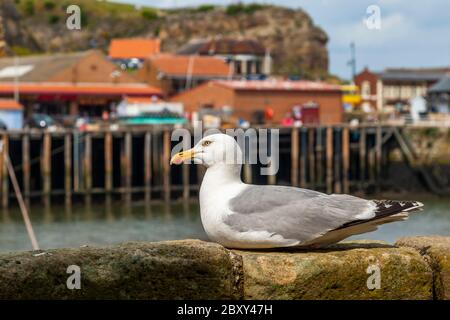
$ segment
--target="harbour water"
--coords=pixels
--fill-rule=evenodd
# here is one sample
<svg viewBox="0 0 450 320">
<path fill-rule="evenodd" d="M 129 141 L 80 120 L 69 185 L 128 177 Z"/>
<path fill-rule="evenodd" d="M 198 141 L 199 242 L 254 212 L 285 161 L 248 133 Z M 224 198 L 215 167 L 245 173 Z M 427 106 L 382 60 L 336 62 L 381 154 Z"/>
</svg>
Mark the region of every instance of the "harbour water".
<svg viewBox="0 0 450 320">
<path fill-rule="evenodd" d="M 34 205 L 30 209 L 30 215 L 37 238 L 42 249 L 66 247 L 77 247 L 85 245 L 107 245 L 116 244 L 127 241 L 153 241 L 194 238 L 208 240 L 201 224 L 198 204 L 176 204 L 166 205 L 162 204 L 148 205 L 137 203 L 127 206 L 118 201 L 109 204 L 101 203 L 89 206 L 75 205 L 69 209 L 63 206 L 56 205 L 46 208 Z M 382 240 L 392 243 L 401 236 L 434 235 L 450 236 L 450 199 L 423 195 L 413 197 L 414 200 L 422 201 L 425 205 L 425 209 L 422 213 L 412 215 L 408 221 L 395 223 L 382 226 L 378 231 L 352 237 L 356 239 L 371 239 Z M 32 250 L 20 212 L 17 207 L 12 207 L 8 210 L 0 211 L 0 252 Z"/>
</svg>

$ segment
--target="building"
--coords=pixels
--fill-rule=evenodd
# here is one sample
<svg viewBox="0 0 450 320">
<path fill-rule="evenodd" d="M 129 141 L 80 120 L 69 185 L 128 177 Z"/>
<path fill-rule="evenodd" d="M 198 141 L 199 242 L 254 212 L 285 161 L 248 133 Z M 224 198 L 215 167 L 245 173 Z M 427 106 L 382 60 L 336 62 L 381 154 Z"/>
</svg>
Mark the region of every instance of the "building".
<svg viewBox="0 0 450 320">
<path fill-rule="evenodd" d="M 152 55 L 146 59 L 143 66 L 137 73 L 137 78 L 148 85 L 161 88 L 164 96 L 168 97 L 188 89 L 193 88 L 207 81 L 218 79 L 226 79 L 232 76 L 230 67 L 221 59 L 213 57 L 203 56 L 180 56 L 168 54 Z"/>
<path fill-rule="evenodd" d="M 343 121 L 342 94 L 340 86 L 317 82 L 305 81 L 280 81 L 274 80 L 254 81 L 242 81 L 233 80 L 229 81 L 212 81 L 173 97 L 170 101 L 182 102 L 186 112 L 200 111 L 204 109 L 212 109 L 216 110 L 232 108 L 234 116 L 254 123 L 256 115 L 269 111 L 273 114 L 272 121 L 278 123 L 292 114 L 294 109 L 299 107 L 307 109 L 313 106 L 318 109 L 319 123 L 324 125 L 340 123 Z"/>
<path fill-rule="evenodd" d="M 160 90 L 138 82 L 135 78 L 120 69 L 106 58 L 101 52 L 95 50 L 64 54 L 30 56 L 17 58 L 0 58 L 0 97 L 11 97 L 18 94 L 20 101 L 24 106 L 25 116 L 33 112 L 53 114 L 68 114 L 73 115 L 88 114 L 94 116 L 100 115 L 104 111 L 110 111 L 112 106 L 120 101 L 124 95 L 149 96 L 162 94 Z"/>
<path fill-rule="evenodd" d="M 122 69 L 132 68 L 137 68 L 141 66 L 145 58 L 151 55 L 160 53 L 160 39 L 148 39 L 130 38 L 128 39 L 113 39 L 110 44 L 108 56 L 113 62 L 121 66 Z"/>
<path fill-rule="evenodd" d="M 3 128 L 10 129 L 21 129 L 23 126 L 23 106 L 15 100 L 11 99 L 0 99 L 0 128 L 5 129 Z"/>
<path fill-rule="evenodd" d="M 428 107 L 429 112 L 442 113 L 450 114 L 450 75 L 447 75 L 435 84 L 429 88 L 427 93 Z"/>
<path fill-rule="evenodd" d="M 387 69 L 382 72 L 373 72 L 366 68 L 355 77 L 354 82 L 360 88 L 361 102 L 361 108 L 366 111 L 376 111 L 405 110 L 409 109 L 411 100 L 418 96 L 425 96 L 428 88 L 440 80 L 446 73 L 450 72 L 450 68 L 429 68 L 409 69 L 403 68 L 393 69 Z"/>
<path fill-rule="evenodd" d="M 272 60 L 268 50 L 258 41 L 249 39 L 237 39 L 217 38 L 218 39 L 200 40 L 194 40 L 180 48 L 177 52 L 178 55 L 191 55 L 212 56 L 219 57 L 229 64 L 235 77 L 243 77 L 252 78 L 270 75 L 272 66 Z"/>
</svg>

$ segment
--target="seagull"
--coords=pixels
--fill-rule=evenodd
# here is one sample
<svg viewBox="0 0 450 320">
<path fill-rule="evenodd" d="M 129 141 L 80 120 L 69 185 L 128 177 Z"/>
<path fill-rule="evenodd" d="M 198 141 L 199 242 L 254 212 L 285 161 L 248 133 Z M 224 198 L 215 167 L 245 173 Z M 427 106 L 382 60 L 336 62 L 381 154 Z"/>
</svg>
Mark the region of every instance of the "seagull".
<svg viewBox="0 0 450 320">
<path fill-rule="evenodd" d="M 213 134 L 203 138 L 191 149 L 177 153 L 170 159 L 170 164 L 180 164 L 189 160 L 207 167 L 201 186 L 199 195 L 201 220 L 206 233 L 211 240 L 228 248 L 245 249 L 259 249 L 293 247 L 318 248 L 338 242 L 350 236 L 376 230 L 382 224 L 407 219 L 410 212 L 422 210 L 423 204 L 415 201 L 368 200 L 345 194 L 326 194 L 312 190 L 286 186 L 244 184 L 241 179 L 242 151 L 233 137 L 225 134 Z"/>
</svg>

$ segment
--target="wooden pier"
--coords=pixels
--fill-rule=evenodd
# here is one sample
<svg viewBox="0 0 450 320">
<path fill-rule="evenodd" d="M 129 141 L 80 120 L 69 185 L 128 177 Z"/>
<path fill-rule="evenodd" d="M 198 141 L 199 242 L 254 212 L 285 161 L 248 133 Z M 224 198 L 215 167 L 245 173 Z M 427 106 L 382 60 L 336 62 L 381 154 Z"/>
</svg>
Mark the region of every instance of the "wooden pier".
<svg viewBox="0 0 450 320">
<path fill-rule="evenodd" d="M 0 133 L 3 144 L 3 152 L 8 152 L 18 178 L 20 187 L 26 202 L 40 200 L 47 205 L 54 199 L 64 199 L 66 204 L 82 200 L 91 203 L 93 197 L 117 197 L 129 202 L 139 198 L 149 202 L 153 199 L 168 201 L 175 199 L 187 200 L 196 196 L 205 170 L 199 165 L 169 166 L 172 147 L 178 142 L 171 142 L 171 127 L 150 127 L 145 129 L 135 128 L 114 130 L 80 131 L 67 130 L 54 132 L 39 130 L 5 131 Z M 297 186 L 314 189 L 329 193 L 365 192 L 369 189 L 378 189 L 385 176 L 389 153 L 392 148 L 401 148 L 406 157 L 413 158 L 404 142 L 399 127 L 376 125 L 356 126 L 341 125 L 337 126 L 312 126 L 296 128 L 279 128 L 279 140 L 280 148 L 278 173 L 263 177 L 259 170 L 262 165 L 243 165 L 243 180 L 249 183 L 273 183 Z M 14 198 L 3 157 L 0 153 L 0 198 L 3 207 L 8 207 Z"/>
</svg>

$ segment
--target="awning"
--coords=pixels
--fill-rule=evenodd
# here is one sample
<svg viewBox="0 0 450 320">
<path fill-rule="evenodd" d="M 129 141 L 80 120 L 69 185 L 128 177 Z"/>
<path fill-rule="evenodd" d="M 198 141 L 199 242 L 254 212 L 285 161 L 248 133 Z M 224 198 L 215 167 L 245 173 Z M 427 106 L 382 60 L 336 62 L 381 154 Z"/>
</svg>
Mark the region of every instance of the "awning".
<svg viewBox="0 0 450 320">
<path fill-rule="evenodd" d="M 122 96 L 126 95 L 131 96 L 161 96 L 162 92 L 159 88 L 153 87 L 143 84 L 132 84 L 86 83 L 80 83 L 76 84 L 68 83 L 19 83 L 17 86 L 20 94 L 25 94 L 54 95 L 89 96 Z M 0 94 L 12 94 L 16 91 L 16 85 L 13 83 L 0 83 Z"/>
</svg>

